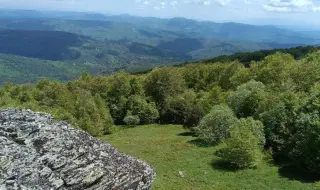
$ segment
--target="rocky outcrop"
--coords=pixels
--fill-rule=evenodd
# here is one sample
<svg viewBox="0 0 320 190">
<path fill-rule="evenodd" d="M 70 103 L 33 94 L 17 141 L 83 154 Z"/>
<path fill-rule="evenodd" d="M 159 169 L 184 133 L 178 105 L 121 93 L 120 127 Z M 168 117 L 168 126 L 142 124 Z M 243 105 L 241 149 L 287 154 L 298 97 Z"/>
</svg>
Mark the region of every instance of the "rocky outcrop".
<svg viewBox="0 0 320 190">
<path fill-rule="evenodd" d="M 149 165 L 130 156 L 125 155 L 121 153 L 109 144 L 104 143 L 84 132 L 73 128 L 65 122 L 52 120 L 51 115 L 27 110 L 6 109 L 8 110 L 0 110 L 0 189 L 35 190 L 63 189 L 70 190 L 91 189 L 104 190 L 108 189 L 119 190 L 131 190 L 137 189 L 145 190 L 149 189 L 155 177 L 155 172 Z"/>
</svg>

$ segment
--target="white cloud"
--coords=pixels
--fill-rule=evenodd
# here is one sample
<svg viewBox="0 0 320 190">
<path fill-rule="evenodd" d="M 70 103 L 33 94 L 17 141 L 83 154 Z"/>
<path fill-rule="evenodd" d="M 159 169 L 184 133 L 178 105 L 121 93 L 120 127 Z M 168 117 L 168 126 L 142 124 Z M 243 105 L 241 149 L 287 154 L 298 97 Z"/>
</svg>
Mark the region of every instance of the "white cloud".
<svg viewBox="0 0 320 190">
<path fill-rule="evenodd" d="M 141 16 L 151 16 L 167 18 L 176 17 L 184 17 L 202 20 L 208 20 L 220 22 L 230 22 L 228 21 L 264 24 L 291 25 L 305 25 L 309 23 L 310 26 L 320 29 L 320 0 L 116 0 L 29 0 L 0 0 L 0 7 L 4 8 L 15 9 L 15 8 L 24 9 L 55 10 L 64 10 L 83 11 L 98 12 L 112 14 L 120 14 L 124 13 Z"/>
<path fill-rule="evenodd" d="M 215 3 L 219 4 L 217 5 L 225 6 L 231 2 L 231 0 L 215 0 Z"/>
<path fill-rule="evenodd" d="M 319 11 L 320 5 L 313 0 L 268 0 L 267 4 L 266 4 L 263 6 L 266 11 L 277 12 L 302 12 L 315 11 Z"/>
<path fill-rule="evenodd" d="M 175 7 L 179 5 L 190 5 L 194 4 L 200 6 L 209 6 L 214 4 L 216 5 L 225 6 L 229 4 L 232 0 L 164 0 L 159 2 L 159 0 L 150 0 L 146 1 L 140 0 L 135 0 L 135 3 L 142 5 L 149 5 L 154 7 L 154 9 L 158 9 L 156 10 L 163 9 L 169 7 L 170 4 L 172 6 L 170 7 Z"/>
</svg>

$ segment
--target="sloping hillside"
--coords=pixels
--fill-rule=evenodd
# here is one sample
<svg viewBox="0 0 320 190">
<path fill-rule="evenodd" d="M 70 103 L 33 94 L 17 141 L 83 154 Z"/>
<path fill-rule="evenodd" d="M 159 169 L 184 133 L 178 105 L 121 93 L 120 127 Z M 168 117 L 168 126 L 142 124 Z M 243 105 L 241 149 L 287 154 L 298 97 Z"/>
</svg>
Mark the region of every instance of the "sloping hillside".
<svg viewBox="0 0 320 190">
<path fill-rule="evenodd" d="M 97 40 L 112 40 L 141 43 L 162 48 L 179 53 L 186 53 L 197 59 L 202 58 L 207 58 L 215 56 L 240 52 L 254 51 L 262 49 L 282 48 L 293 47 L 306 44 L 313 44 L 317 42 L 312 36 L 273 27 L 254 26 L 234 23 L 223 23 L 201 22 L 179 18 L 173 19 L 167 19 L 132 17 L 110 16 L 103 20 L 74 20 L 46 18 L 30 19 L 4 18 L 0 19 L 0 28 L 31 30 L 47 30 L 71 32 L 80 35 L 85 35 Z"/>
<path fill-rule="evenodd" d="M 147 45 L 132 42 L 122 41 L 100 41 L 92 39 L 91 38 L 71 33 L 57 31 L 21 30 L 2 29 L 0 32 L 0 53 L 17 55 L 22 56 L 57 61 L 89 62 L 103 65 L 124 66 L 128 64 L 132 65 L 155 64 L 186 60 L 190 59 L 190 57 L 185 55 Z"/>
</svg>

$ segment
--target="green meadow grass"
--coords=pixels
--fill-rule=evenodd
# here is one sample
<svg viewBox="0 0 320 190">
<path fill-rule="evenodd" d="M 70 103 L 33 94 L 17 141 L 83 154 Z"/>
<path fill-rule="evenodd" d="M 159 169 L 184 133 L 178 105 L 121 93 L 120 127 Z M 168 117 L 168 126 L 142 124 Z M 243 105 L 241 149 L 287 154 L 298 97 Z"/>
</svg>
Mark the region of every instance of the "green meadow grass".
<svg viewBox="0 0 320 190">
<path fill-rule="evenodd" d="M 208 190 L 265 190 L 299 190 L 320 189 L 320 183 L 288 166 L 284 167 L 277 166 L 267 161 L 261 164 L 258 168 L 245 170 L 235 171 L 227 170 L 219 164 L 219 159 L 214 153 L 220 147 L 214 147 L 206 146 L 199 140 L 180 126 L 174 125 L 150 125 L 146 126 L 138 126 L 134 128 L 124 128 L 111 135 L 102 138 L 112 144 L 124 153 L 132 155 L 151 164 L 156 170 L 157 175 L 156 180 L 152 187 L 152 190 Z M 179 170 L 184 173 L 184 178 L 179 174 Z"/>
</svg>

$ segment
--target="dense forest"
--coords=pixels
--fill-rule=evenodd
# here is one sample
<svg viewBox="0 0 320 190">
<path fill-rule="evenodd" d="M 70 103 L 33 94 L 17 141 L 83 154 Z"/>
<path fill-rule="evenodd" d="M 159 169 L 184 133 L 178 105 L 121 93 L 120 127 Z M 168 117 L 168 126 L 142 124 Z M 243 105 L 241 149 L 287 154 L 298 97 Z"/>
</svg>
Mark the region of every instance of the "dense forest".
<svg viewBox="0 0 320 190">
<path fill-rule="evenodd" d="M 43 79 L 37 84 L 14 85 L 6 82 L 0 90 L 0 106 L 24 108 L 52 113 L 56 119 L 66 120 L 75 126 L 85 130 L 96 136 L 112 133 L 118 128 L 125 125 L 132 126 L 155 123 L 168 124 L 180 124 L 194 133 L 210 146 L 222 146 L 215 154 L 219 156 L 223 162 L 236 169 L 255 168 L 260 164 L 264 157 L 272 155 L 275 160 L 279 158 L 286 159 L 298 167 L 315 174 L 320 174 L 319 148 L 320 144 L 320 64 L 320 51 L 310 53 L 301 59 L 295 60 L 293 55 L 278 52 L 267 56 L 259 61 L 251 61 L 247 67 L 238 61 L 211 64 L 199 63 L 188 64 L 181 67 L 170 67 L 156 68 L 145 74 L 135 75 L 120 73 L 105 77 L 94 77 L 85 72 L 78 80 L 62 83 Z"/>
<path fill-rule="evenodd" d="M 237 53 L 232 55 L 225 55 L 219 56 L 214 58 L 201 61 L 202 62 L 208 63 L 223 62 L 229 62 L 238 60 L 240 62 L 246 64 L 250 64 L 251 61 L 259 61 L 263 60 L 266 56 L 273 54 L 277 52 L 285 53 L 290 54 L 296 59 L 301 59 L 310 53 L 315 52 L 320 49 L 320 47 L 316 46 L 297 46 L 299 47 L 281 49 L 263 50 L 252 52 L 241 53 Z"/>
</svg>

